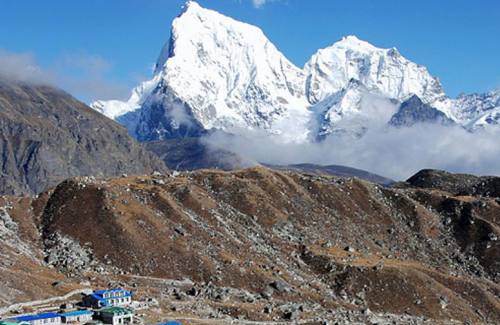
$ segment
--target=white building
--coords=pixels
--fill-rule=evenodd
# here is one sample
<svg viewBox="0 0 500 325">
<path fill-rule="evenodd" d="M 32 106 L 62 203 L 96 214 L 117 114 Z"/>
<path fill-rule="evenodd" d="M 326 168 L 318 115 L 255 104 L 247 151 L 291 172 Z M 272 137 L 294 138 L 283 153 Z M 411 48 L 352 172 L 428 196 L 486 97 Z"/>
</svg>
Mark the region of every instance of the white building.
<svg viewBox="0 0 500 325">
<path fill-rule="evenodd" d="M 32 325 L 60 325 L 61 323 L 61 318 L 59 314 L 57 313 L 51 312 L 47 312 L 49 313 L 45 313 L 30 315 L 19 316 L 12 319 L 10 320 L 18 322 L 24 322 L 28 323 Z"/>
<path fill-rule="evenodd" d="M 88 310 L 75 310 L 77 311 L 73 311 L 60 314 L 62 322 L 65 324 L 84 324 L 92 320 L 93 312 L 94 311 Z"/>
<path fill-rule="evenodd" d="M 127 308 L 122 307 L 118 307 L 108 307 L 101 309 L 97 312 L 98 318 L 107 324 L 118 325 L 128 324 L 132 324 L 134 314 L 132 310 Z"/>
<path fill-rule="evenodd" d="M 132 294 L 130 291 L 119 288 L 115 289 L 103 290 L 95 291 L 89 295 L 84 298 L 84 302 L 86 306 L 94 308 L 98 308 L 114 306 L 126 306 L 130 304 L 132 300 Z"/>
</svg>

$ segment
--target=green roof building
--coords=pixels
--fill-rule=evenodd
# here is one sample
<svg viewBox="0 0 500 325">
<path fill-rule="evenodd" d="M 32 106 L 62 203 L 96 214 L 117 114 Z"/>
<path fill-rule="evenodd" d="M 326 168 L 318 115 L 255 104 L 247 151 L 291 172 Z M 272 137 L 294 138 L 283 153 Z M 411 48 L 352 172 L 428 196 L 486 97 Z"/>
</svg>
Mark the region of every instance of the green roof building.
<svg viewBox="0 0 500 325">
<path fill-rule="evenodd" d="M 96 313 L 99 319 L 103 321 L 106 324 L 118 325 L 127 324 L 132 324 L 134 313 L 131 309 L 122 307 L 108 307 L 100 309 Z"/>
</svg>

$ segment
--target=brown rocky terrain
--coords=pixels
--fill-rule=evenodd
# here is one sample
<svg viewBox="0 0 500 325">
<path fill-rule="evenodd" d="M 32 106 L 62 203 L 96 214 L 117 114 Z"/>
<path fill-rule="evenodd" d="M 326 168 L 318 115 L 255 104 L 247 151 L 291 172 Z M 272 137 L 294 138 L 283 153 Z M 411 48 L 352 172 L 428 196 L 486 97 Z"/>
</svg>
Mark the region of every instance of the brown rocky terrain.
<svg viewBox="0 0 500 325">
<path fill-rule="evenodd" d="M 496 198 L 500 198 L 500 177 L 486 176 L 481 177 L 465 174 L 453 174 L 445 171 L 433 170 L 423 170 L 408 179 L 407 183 L 416 187 L 438 189 L 449 192 L 456 195 L 476 195 Z"/>
<path fill-rule="evenodd" d="M 166 169 L 163 163 L 155 156 L 147 151 L 127 134 L 126 129 L 92 109 L 63 91 L 48 86 L 30 85 L 13 81 L 6 81 L 0 77 L 0 194 L 35 194 L 54 186 L 68 177 L 91 175 L 104 177 L 109 176 L 118 176 L 123 173 L 134 174 L 150 173 L 155 170 L 161 171 Z"/>
<path fill-rule="evenodd" d="M 387 187 L 357 179 L 254 168 L 234 172 L 212 171 L 208 170 L 170 175 L 159 174 L 108 179 L 78 178 L 64 181 L 51 191 L 35 199 L 4 198 L 1 205 L 8 206 L 4 225 L 14 221 L 9 238 L 2 234 L 2 242 L 13 243 L 2 246 L 1 254 L 9 256 L 11 262 L 2 261 L 3 279 L 0 289 L 3 305 L 28 299 L 48 297 L 56 291 L 67 291 L 89 284 L 93 286 L 122 285 L 136 291 L 139 297 L 156 297 L 158 306 L 149 310 L 146 317 L 152 321 L 170 317 L 184 320 L 188 324 L 225 324 L 231 321 L 286 322 L 298 324 L 371 323 L 500 323 L 499 197 L 442 190 L 436 186 L 412 185 L 412 181 Z M 9 247 L 23 247 L 21 243 L 28 247 L 11 255 Z M 27 267 L 34 271 L 25 276 L 17 271 Z M 12 298 L 7 298 L 9 292 L 16 292 Z M 463 183 L 453 186 L 467 188 Z"/>
</svg>

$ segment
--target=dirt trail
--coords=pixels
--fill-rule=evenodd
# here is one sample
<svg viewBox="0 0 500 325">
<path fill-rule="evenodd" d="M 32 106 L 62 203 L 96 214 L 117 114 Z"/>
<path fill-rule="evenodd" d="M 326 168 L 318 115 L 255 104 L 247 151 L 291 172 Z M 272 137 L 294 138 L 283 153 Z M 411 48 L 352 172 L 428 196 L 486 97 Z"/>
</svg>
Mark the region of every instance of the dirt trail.
<svg viewBox="0 0 500 325">
<path fill-rule="evenodd" d="M 19 309 L 25 307 L 29 307 L 56 302 L 57 301 L 63 301 L 67 300 L 74 295 L 81 294 L 88 294 L 92 292 L 92 289 L 88 288 L 80 289 L 74 290 L 64 295 L 60 296 L 53 297 L 45 299 L 26 302 L 13 304 L 2 308 L 0 308 L 0 316 L 5 314 L 12 310 Z"/>
</svg>

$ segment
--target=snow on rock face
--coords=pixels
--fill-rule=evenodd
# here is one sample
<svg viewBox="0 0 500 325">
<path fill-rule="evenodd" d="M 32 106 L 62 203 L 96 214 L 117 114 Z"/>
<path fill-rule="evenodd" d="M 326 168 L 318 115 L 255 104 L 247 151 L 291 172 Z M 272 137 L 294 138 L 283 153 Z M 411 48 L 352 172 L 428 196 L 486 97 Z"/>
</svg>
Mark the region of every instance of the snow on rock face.
<svg viewBox="0 0 500 325">
<path fill-rule="evenodd" d="M 478 94 L 464 95 L 460 96 L 456 99 L 452 100 L 453 113 L 457 121 L 459 121 L 469 129 L 475 129 L 484 127 L 490 125 L 495 125 L 500 124 L 500 90 L 492 91 L 485 94 Z"/>
<path fill-rule="evenodd" d="M 135 131 L 140 113 L 140 111 L 147 98 L 158 85 L 160 79 L 157 74 L 153 79 L 142 83 L 132 91 L 132 95 L 127 102 L 117 100 L 103 101 L 97 101 L 90 104 L 92 108 L 106 116 L 117 121 L 127 127 L 131 135 L 136 136 Z"/>
<path fill-rule="evenodd" d="M 239 22 L 213 11 L 201 8 L 198 4 L 191 2 L 185 12 L 173 22 L 170 56 L 163 67 L 163 79 L 174 93 L 190 107 L 194 118 L 206 129 L 219 128 L 229 130 L 233 127 L 252 128 L 260 128 L 279 133 L 286 133 L 286 129 L 275 128 L 276 124 L 292 114 L 296 117 L 307 116 L 306 104 L 303 98 L 303 73 L 284 57 L 257 27 Z M 296 127 L 306 132 L 305 127 L 298 118 Z"/>
<path fill-rule="evenodd" d="M 394 112 L 391 105 L 381 104 L 382 109 L 366 109 L 362 99 L 368 95 L 369 99 L 382 98 L 400 103 L 414 96 L 446 115 L 450 120 L 471 129 L 488 124 L 498 124 L 500 120 L 498 99 L 500 92 L 449 99 L 445 94 L 438 79 L 429 74 L 426 68 L 407 60 L 395 49 L 380 49 L 353 36 L 348 36 L 329 47 L 318 51 L 302 69 L 295 66 L 271 43 L 259 28 L 237 21 L 211 10 L 202 8 L 195 1 L 188 1 L 182 13 L 173 21 L 169 42 L 163 47 L 155 67 L 154 77 L 135 88 L 128 102 L 112 101 L 98 101 L 92 104 L 93 108 L 125 125 L 133 136 L 142 141 L 200 135 L 208 130 L 217 129 L 236 134 L 252 129 L 279 135 L 287 142 L 305 142 L 324 137 L 330 134 L 352 130 L 357 135 L 373 120 L 388 116 L 386 124 Z"/>
<path fill-rule="evenodd" d="M 101 102 L 94 104 L 94 108 L 113 118 L 143 107 L 143 111 L 134 126 L 137 137 L 145 139 L 175 136 L 175 130 L 186 124 L 194 124 L 204 129 L 221 129 L 229 131 L 236 128 L 253 129 L 261 129 L 295 139 L 306 139 L 308 132 L 306 125 L 310 118 L 303 87 L 305 77 L 302 71 L 285 58 L 257 27 L 236 21 L 211 10 L 204 9 L 194 2 L 188 2 L 182 14 L 174 20 L 169 45 L 163 49 L 156 67 L 156 74 L 153 80 L 138 88 L 127 103 Z M 160 105 L 168 119 L 157 125 L 150 119 L 163 114 L 159 111 Z M 288 133 L 293 129 L 294 134 Z"/>
<path fill-rule="evenodd" d="M 374 46 L 353 36 L 347 36 L 330 47 L 318 51 L 305 66 L 307 77 L 306 89 L 308 98 L 311 103 L 316 103 L 324 99 L 331 94 L 340 90 L 352 79 L 358 80 L 370 90 L 394 99 L 404 100 L 414 95 L 420 96 L 427 104 L 445 96 L 442 88 L 438 80 L 429 74 L 426 68 L 418 65 L 401 56 L 395 48 L 389 49 L 381 49 Z"/>
<path fill-rule="evenodd" d="M 319 138 L 323 138 L 331 134 L 346 132 L 346 127 L 356 134 L 362 132 L 362 125 L 353 125 L 352 120 L 354 119 L 363 120 L 362 115 L 362 102 L 363 96 L 369 92 L 364 85 L 354 79 L 349 82 L 347 86 L 332 94 L 316 104 L 312 106 L 314 111 L 316 112 L 318 129 L 317 133 Z M 349 121 L 346 126 L 346 121 Z"/>
<path fill-rule="evenodd" d="M 323 139 L 332 134 L 344 135 L 348 135 L 355 138 L 363 135 L 370 126 L 377 126 L 386 125 L 390 118 L 396 112 L 398 101 L 389 98 L 379 93 L 369 90 L 364 84 L 357 80 L 351 79 L 347 86 L 314 105 L 312 105 L 312 109 L 315 113 L 317 126 L 317 139 Z"/>
</svg>

